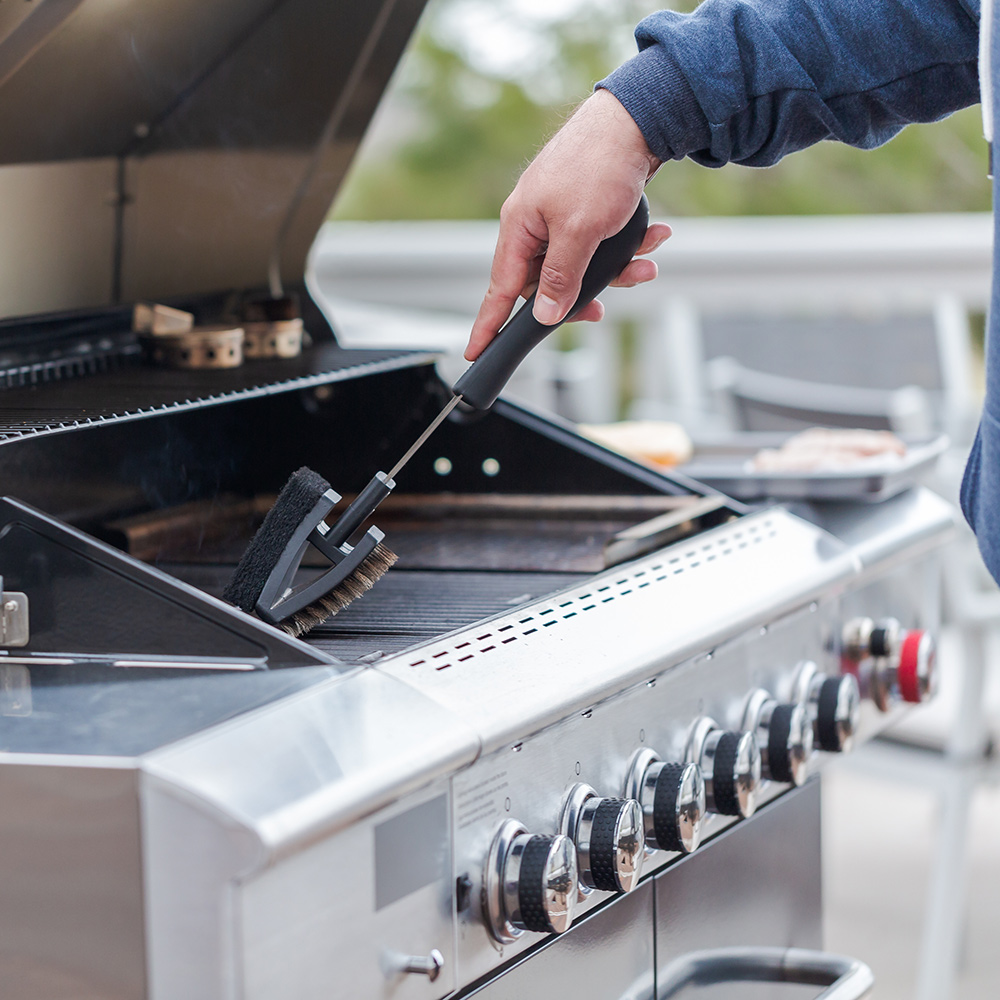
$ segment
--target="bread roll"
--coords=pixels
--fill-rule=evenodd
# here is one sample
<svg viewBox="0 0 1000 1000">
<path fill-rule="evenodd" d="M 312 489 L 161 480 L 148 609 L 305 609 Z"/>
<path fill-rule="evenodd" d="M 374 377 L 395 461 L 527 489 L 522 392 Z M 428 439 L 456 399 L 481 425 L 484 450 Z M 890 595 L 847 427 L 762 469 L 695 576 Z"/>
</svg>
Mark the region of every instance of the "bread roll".
<svg viewBox="0 0 1000 1000">
<path fill-rule="evenodd" d="M 598 425 L 578 425 L 579 433 L 609 448 L 632 458 L 662 467 L 672 467 L 690 460 L 692 453 L 692 444 L 690 438 L 682 427 L 675 423 L 663 421 L 623 421 L 617 423 Z"/>
</svg>

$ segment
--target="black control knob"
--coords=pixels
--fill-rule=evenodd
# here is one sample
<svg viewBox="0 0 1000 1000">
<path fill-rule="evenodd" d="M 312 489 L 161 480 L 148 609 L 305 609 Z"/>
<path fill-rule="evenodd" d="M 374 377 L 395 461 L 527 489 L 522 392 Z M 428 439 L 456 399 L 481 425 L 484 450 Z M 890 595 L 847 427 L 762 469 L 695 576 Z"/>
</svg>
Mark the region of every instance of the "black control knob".
<svg viewBox="0 0 1000 1000">
<path fill-rule="evenodd" d="M 523 846 L 516 840 L 512 852 L 515 857 L 520 848 L 520 864 L 517 879 L 517 894 L 519 915 L 511 921 L 527 930 L 545 933 L 560 933 L 570 926 L 575 908 L 577 873 L 575 854 L 572 843 L 565 836 L 527 836 L 523 837 Z"/>
<path fill-rule="evenodd" d="M 561 933 L 571 926 L 575 914 L 578 896 L 578 873 L 575 847 L 567 836 L 529 835 L 521 824 L 510 819 L 502 824 L 491 846 L 484 874 L 484 914 L 493 936 L 505 943 L 515 940 L 526 930 L 544 933 Z"/>
<path fill-rule="evenodd" d="M 709 809 L 723 815 L 749 817 L 755 811 L 757 790 L 761 775 L 762 762 L 758 746 L 752 734 L 726 731 L 709 738 L 703 751 L 703 766 L 710 765 L 711 778 L 706 787 Z"/>
<path fill-rule="evenodd" d="M 801 786 L 807 777 L 808 763 L 813 747 L 813 732 L 805 708 L 799 704 L 776 704 L 771 713 L 767 726 L 767 737 L 766 750 L 762 750 L 762 773 L 771 780 Z"/>
<path fill-rule="evenodd" d="M 707 810 L 718 814 L 747 818 L 755 812 L 757 793 L 761 777 L 761 755 L 753 732 L 722 731 L 710 718 L 700 718 L 692 727 L 688 741 L 687 760 L 698 764 L 705 781 Z"/>
<path fill-rule="evenodd" d="M 852 674 L 833 677 L 818 676 L 810 686 L 808 707 L 813 721 L 815 743 L 822 750 L 828 752 L 846 752 L 851 748 L 857 728 L 860 708 L 860 694 L 857 680 Z"/>
<path fill-rule="evenodd" d="M 652 751 L 642 750 L 633 757 L 627 780 L 627 794 L 634 794 L 641 804 L 647 848 L 691 854 L 700 844 L 706 807 L 705 783 L 699 767 L 693 763 L 663 762 Z"/>
<path fill-rule="evenodd" d="M 756 689 L 747 697 L 742 720 L 743 728 L 755 734 L 761 750 L 762 775 L 765 779 L 801 786 L 807 778 L 809 760 L 812 754 L 814 739 L 812 722 L 807 708 L 799 702 L 780 703 L 763 689 Z"/>
<path fill-rule="evenodd" d="M 638 884 L 645 855 L 645 841 L 642 812 L 639 803 L 633 798 L 602 798 L 588 785 L 580 783 L 571 788 L 564 805 L 561 829 L 576 845 L 579 878 L 584 894 L 593 889 L 615 892 L 628 892 Z"/>
</svg>

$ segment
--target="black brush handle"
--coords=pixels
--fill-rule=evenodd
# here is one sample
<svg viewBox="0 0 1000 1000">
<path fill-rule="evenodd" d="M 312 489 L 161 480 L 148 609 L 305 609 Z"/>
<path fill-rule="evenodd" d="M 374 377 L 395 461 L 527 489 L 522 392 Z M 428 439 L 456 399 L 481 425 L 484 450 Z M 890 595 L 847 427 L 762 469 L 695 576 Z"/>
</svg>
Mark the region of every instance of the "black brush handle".
<svg viewBox="0 0 1000 1000">
<path fill-rule="evenodd" d="M 487 409 L 492 405 L 514 372 L 530 351 L 562 323 L 546 326 L 535 320 L 532 310 L 535 298 L 534 293 L 505 325 L 454 385 L 452 391 L 475 409 Z M 600 242 L 583 277 L 580 293 L 564 322 L 568 321 L 616 278 L 631 260 L 643 241 L 649 221 L 648 202 L 644 193 L 633 215 L 619 233 Z"/>
</svg>

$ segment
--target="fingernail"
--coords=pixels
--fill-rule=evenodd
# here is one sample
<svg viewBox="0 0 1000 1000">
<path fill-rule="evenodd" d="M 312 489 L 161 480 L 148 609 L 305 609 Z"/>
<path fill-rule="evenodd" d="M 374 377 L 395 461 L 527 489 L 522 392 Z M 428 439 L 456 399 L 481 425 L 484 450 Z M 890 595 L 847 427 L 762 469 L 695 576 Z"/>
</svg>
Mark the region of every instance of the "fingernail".
<svg viewBox="0 0 1000 1000">
<path fill-rule="evenodd" d="M 543 325 L 554 325 L 560 319 L 560 310 L 558 305 L 553 299 L 539 293 L 536 297 L 532 312 L 536 320 Z"/>
</svg>

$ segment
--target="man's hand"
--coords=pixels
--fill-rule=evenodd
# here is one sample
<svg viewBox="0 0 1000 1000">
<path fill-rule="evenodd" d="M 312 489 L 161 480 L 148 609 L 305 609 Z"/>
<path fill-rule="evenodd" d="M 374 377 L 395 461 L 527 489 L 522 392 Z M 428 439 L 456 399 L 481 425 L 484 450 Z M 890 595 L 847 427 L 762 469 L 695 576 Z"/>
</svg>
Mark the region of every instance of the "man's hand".
<svg viewBox="0 0 1000 1000">
<path fill-rule="evenodd" d="M 491 272 L 490 285 L 476 318 L 465 357 L 474 360 L 510 315 L 518 296 L 528 297 L 538 288 L 532 313 L 541 324 L 554 325 L 566 316 L 579 294 L 582 277 L 600 241 L 617 233 L 632 216 L 646 183 L 661 163 L 651 154 L 637 125 L 614 96 L 600 89 L 589 98 L 529 165 L 501 210 L 501 226 Z M 626 288 L 653 279 L 658 271 L 653 260 L 633 260 L 612 284 Z M 670 228 L 661 222 L 650 225 L 637 254 L 649 254 L 670 237 Z M 599 320 L 603 315 L 603 306 L 596 300 L 576 314 L 579 320 Z"/>
</svg>

